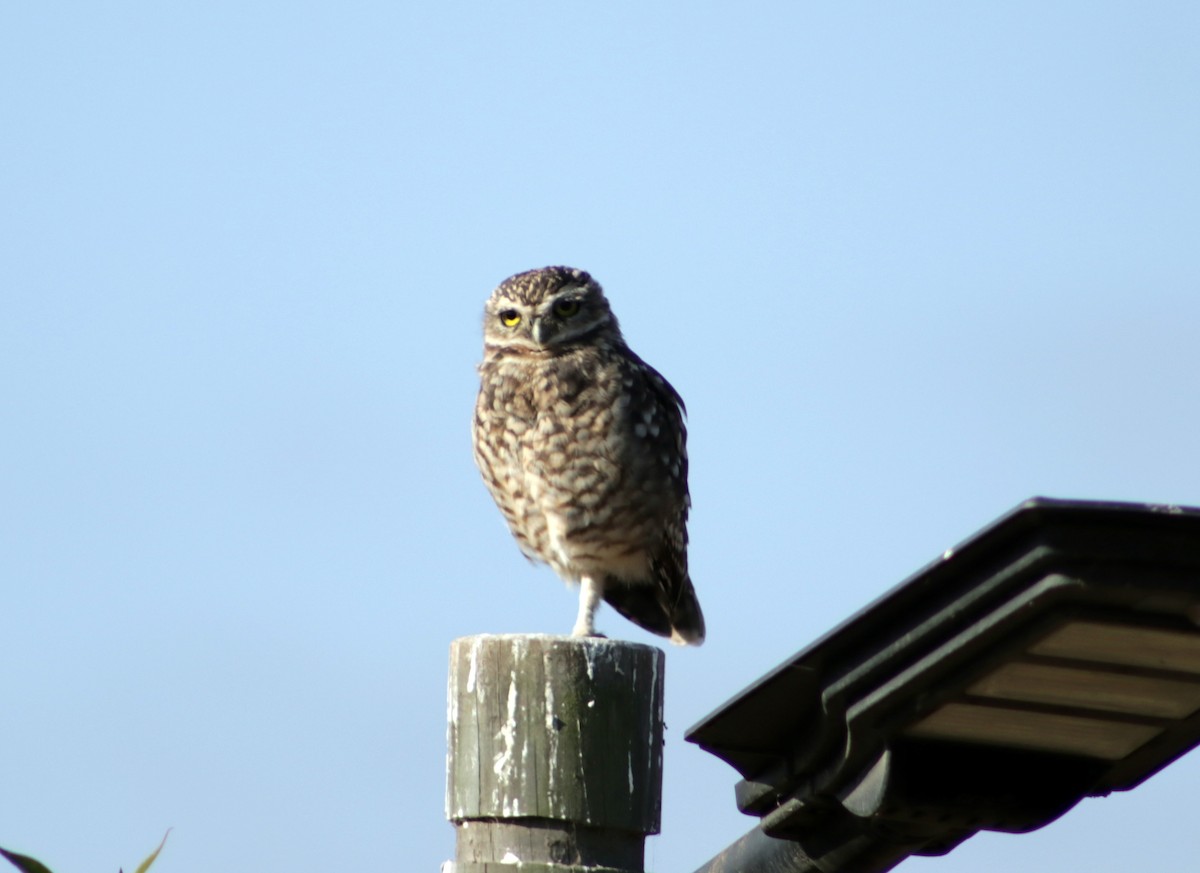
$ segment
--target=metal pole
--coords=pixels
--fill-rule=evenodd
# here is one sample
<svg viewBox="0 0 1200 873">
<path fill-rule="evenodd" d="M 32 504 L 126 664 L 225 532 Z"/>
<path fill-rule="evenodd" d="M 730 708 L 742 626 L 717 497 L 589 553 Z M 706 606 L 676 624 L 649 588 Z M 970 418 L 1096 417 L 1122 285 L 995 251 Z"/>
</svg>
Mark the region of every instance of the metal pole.
<svg viewBox="0 0 1200 873">
<path fill-rule="evenodd" d="M 843 817 L 839 820 L 831 820 L 828 826 L 813 827 L 811 837 L 790 834 L 788 840 L 769 837 L 758 826 L 726 848 L 694 873 L 887 873 L 910 855 L 913 848 L 881 837 L 858 827 Z"/>
</svg>

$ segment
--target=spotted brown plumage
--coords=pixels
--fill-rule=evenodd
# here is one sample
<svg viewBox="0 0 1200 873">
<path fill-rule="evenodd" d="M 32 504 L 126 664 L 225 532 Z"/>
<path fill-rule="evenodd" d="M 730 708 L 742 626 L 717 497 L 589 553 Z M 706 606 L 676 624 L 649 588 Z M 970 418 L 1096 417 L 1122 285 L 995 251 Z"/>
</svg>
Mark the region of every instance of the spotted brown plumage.
<svg viewBox="0 0 1200 873">
<path fill-rule="evenodd" d="M 688 573 L 686 521 L 690 504 L 684 403 L 669 382 L 628 348 L 602 289 L 585 271 L 564 267 L 549 267 L 513 275 L 497 287 L 485 306 L 484 355 L 473 429 L 474 456 L 487 486 L 526 558 L 550 565 L 563 580 L 580 584 L 580 608 L 573 634 L 595 635 L 594 616 L 601 598 L 637 625 L 679 643 L 700 644 L 705 637 L 704 619 Z"/>
</svg>

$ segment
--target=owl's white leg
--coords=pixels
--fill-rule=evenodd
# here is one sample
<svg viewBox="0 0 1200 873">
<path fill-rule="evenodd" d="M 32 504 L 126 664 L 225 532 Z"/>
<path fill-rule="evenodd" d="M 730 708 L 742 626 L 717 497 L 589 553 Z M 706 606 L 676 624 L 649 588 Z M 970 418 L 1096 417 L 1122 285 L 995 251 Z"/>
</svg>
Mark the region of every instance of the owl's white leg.
<svg viewBox="0 0 1200 873">
<path fill-rule="evenodd" d="M 572 636 L 582 637 L 591 636 L 597 636 L 594 625 L 594 619 L 603 594 L 603 583 L 590 576 L 582 576 L 581 580 L 579 610 L 576 622 L 572 631 Z"/>
</svg>

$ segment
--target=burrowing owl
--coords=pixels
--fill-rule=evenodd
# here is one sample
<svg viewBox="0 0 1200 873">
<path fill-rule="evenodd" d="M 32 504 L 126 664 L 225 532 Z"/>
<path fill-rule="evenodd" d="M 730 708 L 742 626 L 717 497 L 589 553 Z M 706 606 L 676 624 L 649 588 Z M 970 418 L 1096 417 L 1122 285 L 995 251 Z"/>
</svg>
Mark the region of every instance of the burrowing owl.
<svg viewBox="0 0 1200 873">
<path fill-rule="evenodd" d="M 628 348 L 602 289 L 585 271 L 551 266 L 514 275 L 496 288 L 485 306 L 484 355 L 473 432 L 474 455 L 486 484 L 526 557 L 549 564 L 563 580 L 581 585 L 579 611 L 573 635 L 595 635 L 594 618 L 601 597 L 632 622 L 678 643 L 700 644 L 706 635 L 703 617 L 688 573 L 686 524 L 689 506 L 683 400 L 665 379 Z"/>
</svg>

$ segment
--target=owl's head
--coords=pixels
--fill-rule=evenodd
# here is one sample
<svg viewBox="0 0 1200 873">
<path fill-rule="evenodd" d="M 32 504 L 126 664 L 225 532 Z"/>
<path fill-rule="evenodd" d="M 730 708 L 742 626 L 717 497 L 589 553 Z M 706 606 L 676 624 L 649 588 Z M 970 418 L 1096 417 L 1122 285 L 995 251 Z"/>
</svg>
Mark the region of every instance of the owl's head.
<svg viewBox="0 0 1200 873">
<path fill-rule="evenodd" d="M 585 344 L 593 344 L 600 341 L 622 342 L 619 327 L 600 285 L 586 271 L 560 266 L 553 266 L 523 272 L 508 278 L 497 287 L 485 306 L 484 346 L 490 351 L 523 354 L 552 353 Z"/>
</svg>

